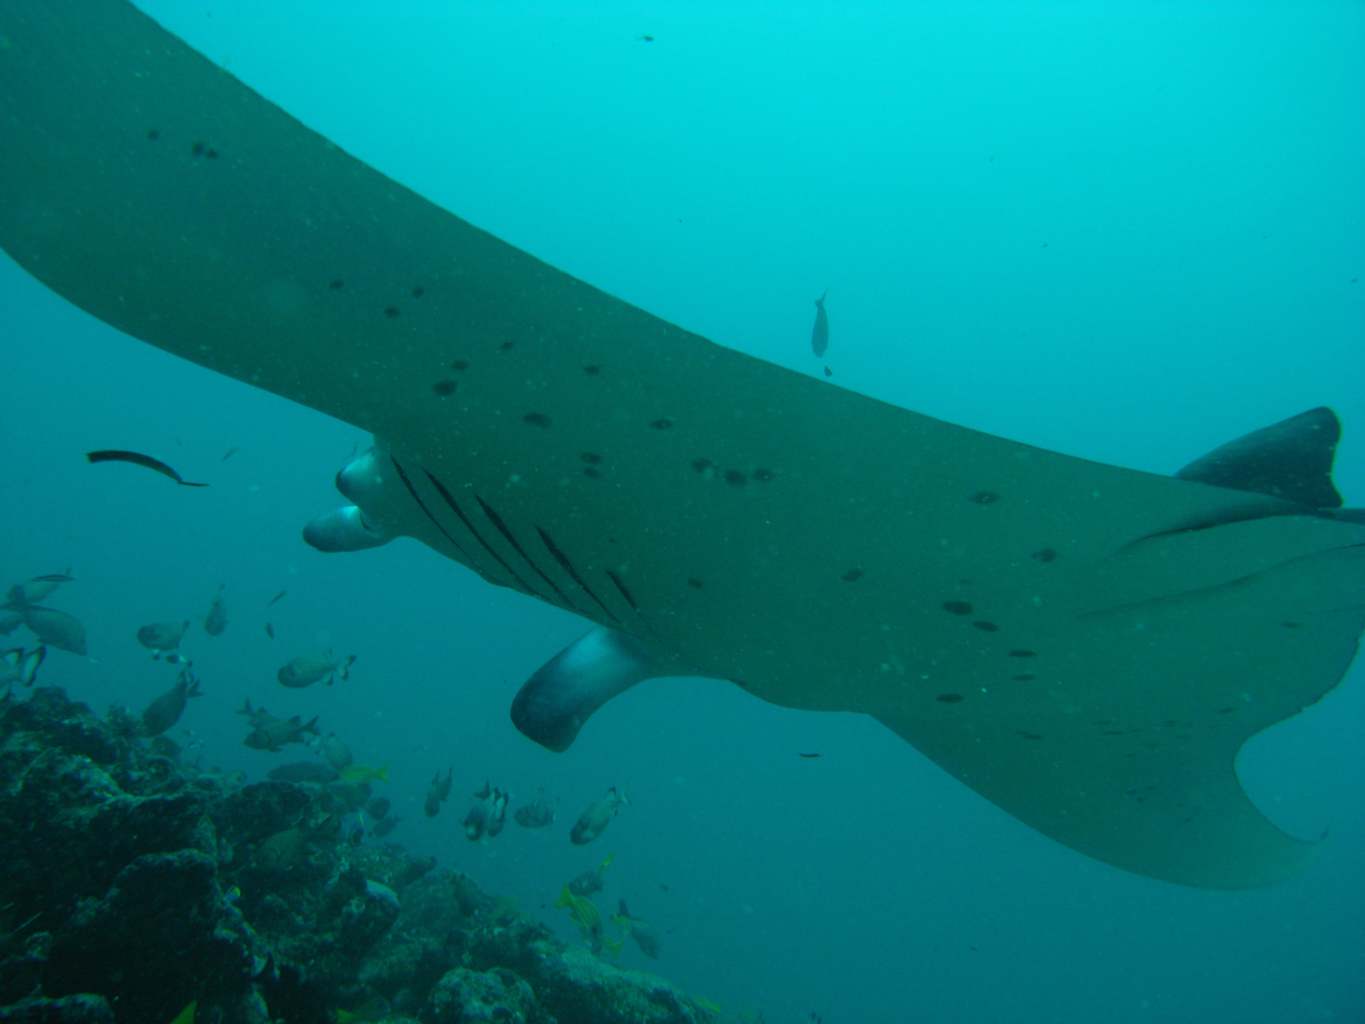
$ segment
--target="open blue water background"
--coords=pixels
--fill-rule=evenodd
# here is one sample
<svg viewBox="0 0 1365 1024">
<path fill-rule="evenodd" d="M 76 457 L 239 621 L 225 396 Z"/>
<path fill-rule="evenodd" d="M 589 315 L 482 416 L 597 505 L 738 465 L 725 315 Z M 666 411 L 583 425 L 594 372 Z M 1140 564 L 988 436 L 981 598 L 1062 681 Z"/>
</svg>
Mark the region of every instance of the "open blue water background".
<svg viewBox="0 0 1365 1024">
<path fill-rule="evenodd" d="M 1345 423 L 1336 481 L 1351 505 L 1365 502 L 1365 9 L 1358 3 L 547 4 L 198 2 L 147 0 L 140 5 L 209 56 L 344 148 L 477 225 L 616 295 L 726 345 L 818 375 L 808 344 L 814 298 L 828 288 L 834 383 L 962 424 L 1095 459 L 1165 473 L 1229 438 L 1318 404 L 1332 405 Z M 186 641 L 207 690 L 171 735 L 202 746 L 206 762 L 259 775 L 284 759 L 241 747 L 243 697 L 283 714 L 319 715 L 368 764 L 389 766 L 400 841 L 459 868 L 575 937 L 551 903 L 562 882 L 614 851 L 607 889 L 662 933 L 661 973 L 729 1007 L 761 1008 L 769 1022 L 1059 1022 L 1353 1022 L 1365 1019 L 1364 668 L 1314 708 L 1248 744 L 1239 767 L 1257 803 L 1291 831 L 1331 837 L 1306 875 L 1269 890 L 1235 894 L 1189 890 L 1121 873 L 1043 839 L 970 792 L 869 719 L 781 711 L 720 684 L 672 679 L 637 689 L 601 712 L 567 755 L 546 754 L 514 732 L 506 708 L 521 681 L 586 627 L 562 612 L 493 588 L 409 541 L 360 555 L 323 557 L 301 544 L 301 523 L 338 502 L 331 476 L 365 438 L 359 430 L 173 359 L 90 320 L 1 259 L 0 568 L 5 583 L 70 567 L 78 579 L 51 602 L 88 623 L 91 658 L 52 654 L 43 677 L 93 704 L 141 706 L 174 678 L 133 640 L 143 622 L 201 616 L 222 583 L 232 621 L 224 636 Z M 487 778 L 525 799 L 541 786 L 561 801 L 558 826 L 471 845 L 458 832 L 466 796 Z M 273 675 L 288 656 L 326 646 L 360 655 L 349 683 L 286 692 Z M 150 450 L 213 488 L 195 492 L 128 468 L 86 466 L 81 453 L 100 446 Z M 596 846 L 573 849 L 563 835 L 574 814 L 612 784 L 633 800 Z M 456 795 L 434 822 L 420 812 L 427 780 L 453 765 Z"/>
</svg>

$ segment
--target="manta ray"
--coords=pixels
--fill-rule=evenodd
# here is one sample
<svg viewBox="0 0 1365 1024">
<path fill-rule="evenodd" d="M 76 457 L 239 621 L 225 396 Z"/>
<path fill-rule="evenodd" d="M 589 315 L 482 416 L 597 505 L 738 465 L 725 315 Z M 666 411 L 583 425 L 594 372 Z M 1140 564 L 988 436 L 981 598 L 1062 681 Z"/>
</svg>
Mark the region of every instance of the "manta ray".
<svg viewBox="0 0 1365 1024">
<path fill-rule="evenodd" d="M 63 298 L 129 336 L 370 431 L 376 445 L 337 474 L 347 505 L 308 524 L 305 539 L 323 550 L 356 550 L 411 536 L 483 577 L 590 620 L 593 631 L 536 672 L 513 701 L 513 721 L 536 742 L 562 750 L 601 703 L 646 677 L 715 677 L 782 707 L 869 714 L 988 800 L 1055 841 L 1127 871 L 1196 887 L 1261 886 L 1297 871 L 1316 845 L 1284 834 L 1247 799 L 1234 766 L 1245 740 L 1317 700 L 1343 678 L 1365 623 L 1365 514 L 1344 509 L 1330 477 L 1339 428 L 1332 412 L 1318 408 L 1225 445 L 1169 477 L 1098 464 L 945 423 L 725 349 L 569 276 L 443 210 L 342 151 L 120 0 L 10 0 L 0 14 L 0 247 Z"/>
</svg>

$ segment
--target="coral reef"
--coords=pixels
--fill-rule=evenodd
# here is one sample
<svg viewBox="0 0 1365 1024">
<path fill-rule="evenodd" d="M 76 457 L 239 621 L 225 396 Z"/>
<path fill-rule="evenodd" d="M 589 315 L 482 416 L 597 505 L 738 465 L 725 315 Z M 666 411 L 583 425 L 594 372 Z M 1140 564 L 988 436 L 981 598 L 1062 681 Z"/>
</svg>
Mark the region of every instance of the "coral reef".
<svg viewBox="0 0 1365 1024">
<path fill-rule="evenodd" d="M 203 773 L 179 763 L 173 743 L 139 738 L 135 722 L 117 709 L 103 720 L 55 688 L 41 688 L 28 701 L 0 703 L 0 998 L 0 1019 L 28 1022 L 170 1022 L 191 1000 L 198 1003 L 197 1020 L 229 1024 L 329 1024 L 333 1021 L 537 1024 L 708 1024 L 722 1019 L 715 1008 L 652 976 L 620 969 L 554 940 L 548 930 L 481 890 L 472 879 L 411 856 L 395 844 L 356 843 L 345 831 L 346 794 L 322 787 Z"/>
</svg>

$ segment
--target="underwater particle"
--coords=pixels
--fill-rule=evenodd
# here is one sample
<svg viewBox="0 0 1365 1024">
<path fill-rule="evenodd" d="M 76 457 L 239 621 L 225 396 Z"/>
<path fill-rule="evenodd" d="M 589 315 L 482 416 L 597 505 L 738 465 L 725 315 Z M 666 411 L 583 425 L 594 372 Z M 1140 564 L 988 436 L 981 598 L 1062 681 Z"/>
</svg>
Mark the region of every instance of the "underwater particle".
<svg viewBox="0 0 1365 1024">
<path fill-rule="evenodd" d="M 206 159 L 215 160 L 217 159 L 219 155 L 217 150 L 210 147 L 205 150 L 204 155 Z"/>
<path fill-rule="evenodd" d="M 743 487 L 747 482 L 747 477 L 743 472 L 735 469 L 728 469 L 723 474 L 725 482 L 730 485 L 736 487 Z"/>
<path fill-rule="evenodd" d="M 1008 657 L 1021 658 L 1029 658 L 1036 657 L 1036 652 L 1026 649 L 1013 649 L 1008 652 Z"/>
<path fill-rule="evenodd" d="M 658 430 L 667 430 L 673 427 L 673 421 L 667 418 L 660 418 L 650 422 L 649 426 L 653 429 Z"/>
<path fill-rule="evenodd" d="M 972 623 L 973 627 L 985 632 L 996 632 L 1000 628 L 995 623 L 984 620 L 977 620 Z"/>
<path fill-rule="evenodd" d="M 340 290 L 344 288 L 344 281 L 339 278 L 333 278 L 328 285 L 329 289 L 335 291 Z"/>
<path fill-rule="evenodd" d="M 448 379 L 443 379 L 436 382 L 432 385 L 432 391 L 439 397 L 444 398 L 449 397 L 455 393 L 457 389 L 457 384 L 454 380 Z"/>
<path fill-rule="evenodd" d="M 535 412 L 531 412 L 524 415 L 522 418 L 523 423 L 545 429 L 549 428 L 551 424 L 550 418 L 543 413 Z"/>
<path fill-rule="evenodd" d="M 655 37 L 653 35 L 645 34 L 638 37 L 638 40 L 645 43 L 651 43 L 655 41 Z"/>
<path fill-rule="evenodd" d="M 1235 713 L 1237 709 L 1235 706 L 1225 706 L 1217 709 L 1217 713 L 1221 715 L 1227 715 Z"/>
<path fill-rule="evenodd" d="M 515 342 L 511 340 L 503 340 L 498 347 L 498 351 L 505 352 L 512 350 L 515 346 Z"/>
<path fill-rule="evenodd" d="M 704 585 L 703 581 L 695 577 L 689 577 L 687 580 L 687 585 L 693 589 L 703 589 Z"/>
<path fill-rule="evenodd" d="M 146 138 L 150 141 L 156 141 L 160 138 L 160 134 L 159 130 L 155 128 L 150 128 L 146 134 Z"/>
<path fill-rule="evenodd" d="M 591 465 L 599 465 L 603 460 L 601 455 L 591 452 L 584 452 L 580 454 L 580 460 L 585 463 Z"/>
<path fill-rule="evenodd" d="M 704 458 L 699 458 L 692 461 L 691 465 L 694 471 L 700 474 L 706 474 L 714 470 L 715 465 L 711 460 Z"/>
<path fill-rule="evenodd" d="M 192 144 L 191 151 L 193 156 L 198 157 L 203 155 L 206 147 L 203 142 L 197 141 Z"/>
<path fill-rule="evenodd" d="M 1036 675 L 1027 673 L 1022 673 L 1011 676 L 1011 678 L 1016 681 L 1031 681 L 1037 678 Z"/>
<path fill-rule="evenodd" d="M 859 568 L 851 568 L 842 574 L 841 579 L 846 582 L 855 582 L 863 577 L 864 571 Z"/>
<path fill-rule="evenodd" d="M 594 364 L 588 364 L 583 367 L 583 370 L 586 375 L 593 376 L 599 375 L 601 371 L 601 366 Z"/>
<path fill-rule="evenodd" d="M 588 477 L 595 479 L 601 478 L 601 471 L 594 466 L 589 465 L 583 468 L 583 474 Z"/>
<path fill-rule="evenodd" d="M 961 703 L 965 699 L 961 694 L 955 693 L 942 693 L 935 696 L 935 700 L 942 703 L 951 704 Z"/>
<path fill-rule="evenodd" d="M 400 310 L 395 305 L 389 305 L 384 308 L 383 312 L 386 317 L 390 319 L 397 318 L 400 314 Z"/>
<path fill-rule="evenodd" d="M 1053 561 L 1057 558 L 1057 552 L 1051 548 L 1044 548 L 1032 553 L 1030 557 L 1037 561 L 1044 563 L 1049 563 Z"/>
<path fill-rule="evenodd" d="M 973 607 L 969 602 L 958 600 L 943 601 L 942 608 L 946 611 L 955 615 L 964 616 L 972 613 Z"/>
<path fill-rule="evenodd" d="M 774 471 L 761 467 L 754 470 L 751 477 L 756 481 L 765 483 L 772 481 L 775 477 Z"/>
<path fill-rule="evenodd" d="M 1282 627 L 1288 629 L 1298 629 L 1302 627 L 1302 624 L 1296 621 L 1282 621 Z"/>
<path fill-rule="evenodd" d="M 990 505 L 999 501 L 1000 496 L 996 492 L 988 491 L 979 491 L 970 496 L 969 500 L 980 505 Z"/>
<path fill-rule="evenodd" d="M 425 288 L 419 285 L 413 287 L 411 290 L 412 297 L 419 299 L 425 294 Z"/>
<path fill-rule="evenodd" d="M 1017 734 L 1023 738 L 1035 741 L 1042 740 L 1043 736 L 1040 734 L 1024 730 L 1016 730 Z"/>
<path fill-rule="evenodd" d="M 455 359 L 449 365 L 450 369 L 457 372 L 463 372 L 468 368 L 469 364 L 466 360 L 460 359 Z"/>
</svg>

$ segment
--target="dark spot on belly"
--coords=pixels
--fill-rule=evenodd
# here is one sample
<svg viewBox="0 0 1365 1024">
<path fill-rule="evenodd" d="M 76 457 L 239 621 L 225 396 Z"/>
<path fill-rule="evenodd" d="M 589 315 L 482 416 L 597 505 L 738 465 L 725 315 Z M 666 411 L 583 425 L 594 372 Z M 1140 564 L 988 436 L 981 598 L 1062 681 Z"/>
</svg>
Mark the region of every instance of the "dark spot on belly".
<svg viewBox="0 0 1365 1024">
<path fill-rule="evenodd" d="M 600 470 L 594 466 L 585 466 L 583 469 L 583 474 L 588 477 L 595 479 L 600 478 L 602 474 Z"/>
<path fill-rule="evenodd" d="M 741 487 L 745 485 L 747 481 L 746 475 L 741 471 L 734 469 L 729 469 L 724 472 L 724 479 L 728 485 L 737 487 Z"/>
<path fill-rule="evenodd" d="M 443 379 L 436 382 L 432 385 L 432 389 L 435 394 L 440 397 L 445 398 L 454 394 L 458 388 L 455 380 Z"/>
<path fill-rule="evenodd" d="M 1011 676 L 1014 681 L 1031 681 L 1037 678 L 1035 674 L 1022 673 Z"/>
<path fill-rule="evenodd" d="M 846 582 L 855 582 L 863 577 L 864 571 L 859 568 L 851 568 L 842 575 L 841 579 Z"/>
<path fill-rule="evenodd" d="M 396 318 L 401 314 L 397 306 L 389 305 L 384 308 L 383 312 L 386 317 L 391 319 Z"/>
<path fill-rule="evenodd" d="M 451 369 L 457 372 L 463 372 L 468 368 L 469 364 L 466 360 L 460 359 L 456 359 L 449 364 Z"/>
<path fill-rule="evenodd" d="M 1054 561 L 1057 557 L 1057 552 L 1051 548 L 1043 548 L 1032 553 L 1030 557 L 1037 561 L 1044 563 L 1049 563 Z"/>
<path fill-rule="evenodd" d="M 504 340 L 499 344 L 498 349 L 501 352 L 506 352 L 512 350 L 515 346 L 515 342 L 511 340 Z"/>
<path fill-rule="evenodd" d="M 544 414 L 537 412 L 531 412 L 524 415 L 522 418 L 523 423 L 545 429 L 549 428 L 551 424 L 550 418 Z"/>
<path fill-rule="evenodd" d="M 206 148 L 203 142 L 197 141 L 193 143 L 191 148 L 192 156 L 199 157 L 204 154 Z"/>
<path fill-rule="evenodd" d="M 1026 649 L 1013 649 L 1008 652 L 1008 656 L 1016 658 L 1027 658 L 1036 657 L 1036 652 Z"/>
<path fill-rule="evenodd" d="M 942 605 L 944 610 L 952 614 L 964 616 L 972 613 L 973 607 L 969 602 L 957 600 L 944 601 Z"/>
<path fill-rule="evenodd" d="M 590 376 L 598 376 L 601 372 L 601 366 L 594 364 L 584 365 L 583 369 L 584 373 Z"/>
<path fill-rule="evenodd" d="M 1026 739 L 1035 741 L 1042 740 L 1044 737 L 1040 734 L 1024 730 L 1016 730 L 1017 734 L 1021 737 Z"/>
<path fill-rule="evenodd" d="M 425 294 L 425 288 L 419 285 L 412 288 L 411 293 L 412 297 L 419 299 Z"/>
<path fill-rule="evenodd" d="M 694 589 L 702 589 L 704 585 L 702 580 L 694 577 L 688 577 L 687 582 L 688 586 Z"/>
<path fill-rule="evenodd" d="M 995 623 L 983 620 L 977 620 L 972 623 L 973 627 L 986 632 L 996 632 L 1000 628 Z"/>
<path fill-rule="evenodd" d="M 158 129 L 152 128 L 147 131 L 146 138 L 150 141 L 157 141 L 160 137 L 160 133 Z"/>
<path fill-rule="evenodd" d="M 979 491 L 970 496 L 969 500 L 980 505 L 990 505 L 999 501 L 1000 497 L 996 492 L 986 491 Z"/>
<path fill-rule="evenodd" d="M 649 426 L 653 429 L 660 430 L 666 430 L 671 429 L 674 425 L 673 421 L 667 418 L 660 418 L 650 422 Z"/>
<path fill-rule="evenodd" d="M 340 290 L 344 288 L 344 281 L 339 278 L 335 278 L 330 281 L 328 286 L 330 290 Z"/>
<path fill-rule="evenodd" d="M 944 693 L 936 695 L 935 700 L 942 703 L 953 704 L 962 702 L 964 698 L 961 694 L 955 693 Z"/>
<path fill-rule="evenodd" d="M 591 465 L 595 465 L 600 464 L 603 460 L 599 454 L 591 452 L 584 452 L 580 454 L 580 460 L 585 463 Z"/>
</svg>

